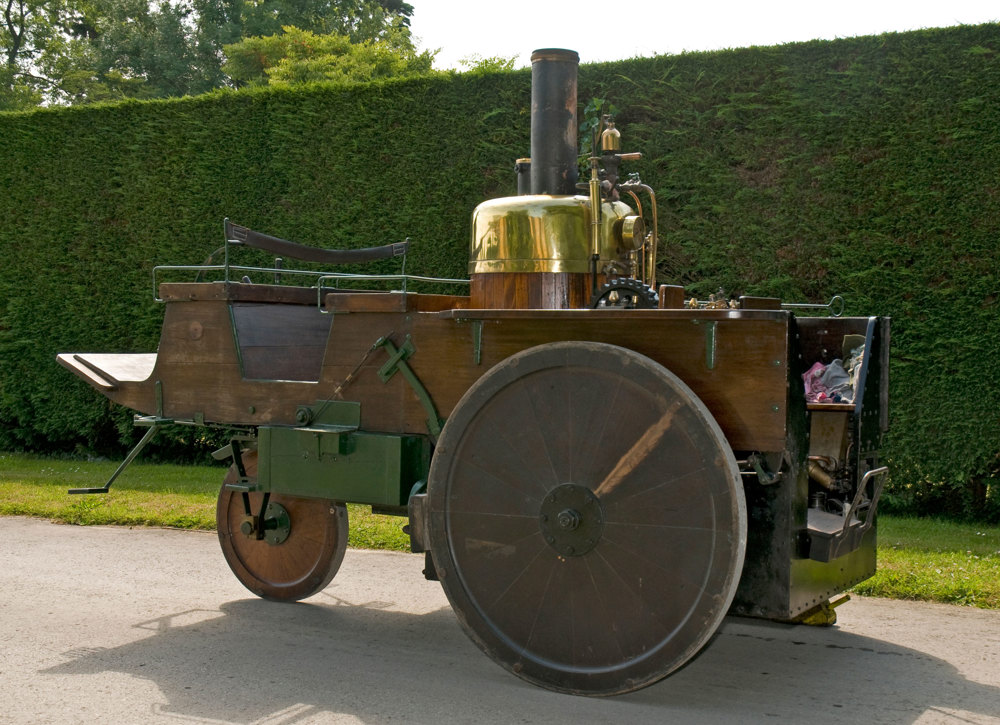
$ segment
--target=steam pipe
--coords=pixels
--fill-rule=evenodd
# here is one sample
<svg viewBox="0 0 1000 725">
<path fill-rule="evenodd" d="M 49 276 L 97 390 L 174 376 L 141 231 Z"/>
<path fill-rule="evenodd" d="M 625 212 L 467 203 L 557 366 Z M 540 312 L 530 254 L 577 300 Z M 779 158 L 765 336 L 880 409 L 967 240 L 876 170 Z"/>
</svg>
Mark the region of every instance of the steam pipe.
<svg viewBox="0 0 1000 725">
<path fill-rule="evenodd" d="M 638 188 L 646 192 L 650 196 L 652 216 L 652 233 L 649 248 L 643 250 L 644 259 L 648 257 L 649 268 L 644 271 L 644 282 L 656 290 L 656 262 L 658 239 L 658 218 L 655 192 L 651 187 L 643 183 L 630 181 L 621 185 L 621 189 L 631 192 L 631 188 Z"/>
<path fill-rule="evenodd" d="M 532 194 L 575 195 L 578 175 L 577 164 L 577 76 L 579 56 L 575 51 L 562 49 L 540 49 L 532 52 L 531 141 L 530 189 Z"/>
</svg>

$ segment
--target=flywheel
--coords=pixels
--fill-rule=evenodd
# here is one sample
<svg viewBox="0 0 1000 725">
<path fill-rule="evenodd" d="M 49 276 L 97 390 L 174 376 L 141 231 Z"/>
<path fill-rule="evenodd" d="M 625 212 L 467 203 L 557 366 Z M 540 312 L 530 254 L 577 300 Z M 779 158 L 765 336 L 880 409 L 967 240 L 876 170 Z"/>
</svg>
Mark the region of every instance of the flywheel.
<svg viewBox="0 0 1000 725">
<path fill-rule="evenodd" d="M 237 473 L 234 467 L 228 472 L 217 501 L 217 530 L 224 557 L 239 581 L 258 597 L 280 601 L 294 601 L 309 597 L 325 588 L 334 577 L 343 560 L 348 540 L 348 519 L 345 504 L 329 500 L 295 497 L 272 493 L 265 511 L 263 537 L 258 539 L 248 524 L 242 492 L 232 490 L 226 485 L 236 481 Z M 243 453 L 243 464 L 248 477 L 255 478 L 257 469 L 257 452 Z M 248 493 L 251 513 L 258 514 L 262 503 L 262 493 Z"/>
<path fill-rule="evenodd" d="M 591 300 L 590 305 L 592 309 L 614 308 L 619 309 L 657 309 L 659 300 L 658 295 L 652 288 L 636 279 L 623 277 L 614 279 L 602 285 Z"/>
<path fill-rule="evenodd" d="M 702 648 L 719 626 L 735 594 L 744 557 L 747 521 L 740 474 L 726 438 L 706 407 L 680 379 L 651 359 L 625 348 L 594 342 L 560 342 L 530 348 L 498 364 L 469 389 L 453 411 L 438 442 L 429 475 L 430 537 L 436 571 L 465 632 L 494 660 L 523 679 L 552 690 L 587 695 L 612 695 L 640 689 L 679 668 Z"/>
</svg>

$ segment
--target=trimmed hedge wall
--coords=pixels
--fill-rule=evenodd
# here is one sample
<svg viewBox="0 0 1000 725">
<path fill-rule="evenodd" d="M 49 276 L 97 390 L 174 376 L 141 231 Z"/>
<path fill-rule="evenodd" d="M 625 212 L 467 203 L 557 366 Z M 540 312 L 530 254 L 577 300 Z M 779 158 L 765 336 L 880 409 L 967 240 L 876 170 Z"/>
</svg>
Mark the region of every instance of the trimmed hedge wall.
<svg viewBox="0 0 1000 725">
<path fill-rule="evenodd" d="M 660 200 L 661 280 L 684 284 L 701 298 L 714 291 L 781 296 L 787 301 L 823 301 L 842 293 L 849 313 L 893 316 L 892 429 L 886 452 L 893 472 L 888 504 L 909 510 L 1000 518 L 1000 325 L 998 321 L 1000 204 L 1000 25 L 989 25 L 636 60 L 580 67 L 580 103 L 603 97 L 617 105 L 625 150 L 642 150 L 645 159 L 633 165 Z M 163 309 L 151 300 L 150 271 L 154 264 L 199 264 L 220 242 L 223 216 L 285 238 L 332 247 L 360 247 L 414 238 L 408 272 L 465 277 L 469 212 L 482 199 L 514 193 L 513 160 L 529 152 L 530 71 L 487 75 L 453 75 L 378 84 L 232 92 L 175 100 L 0 115 L 0 447 L 110 452 L 133 440 L 127 411 L 113 411 L 104 399 L 53 362 L 58 351 L 151 351 L 157 344 Z"/>
</svg>

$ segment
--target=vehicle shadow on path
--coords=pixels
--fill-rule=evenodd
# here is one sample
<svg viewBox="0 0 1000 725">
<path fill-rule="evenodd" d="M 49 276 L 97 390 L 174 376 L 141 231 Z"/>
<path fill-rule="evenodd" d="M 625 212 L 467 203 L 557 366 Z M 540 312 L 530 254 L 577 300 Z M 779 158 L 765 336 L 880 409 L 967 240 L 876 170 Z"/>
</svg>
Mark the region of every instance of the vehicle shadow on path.
<svg viewBox="0 0 1000 725">
<path fill-rule="evenodd" d="M 167 701 L 152 713 L 165 719 L 232 723 L 381 722 L 433 723 L 700 722 L 916 722 L 1000 722 L 1000 688 L 967 680 L 953 665 L 919 651 L 839 630 L 791 626 L 729 617 L 702 655 L 672 676 L 639 692 L 612 698 L 587 698 L 555 694 L 524 683 L 491 662 L 465 637 L 450 609 L 420 615 L 391 611 L 388 603 L 344 604 L 328 590 L 308 603 L 282 604 L 253 599 L 230 601 L 217 610 L 181 611 L 134 625 L 150 635 L 116 648 L 66 651 L 67 662 L 44 670 L 41 674 L 84 675 L 117 672 L 153 681 Z"/>
</svg>

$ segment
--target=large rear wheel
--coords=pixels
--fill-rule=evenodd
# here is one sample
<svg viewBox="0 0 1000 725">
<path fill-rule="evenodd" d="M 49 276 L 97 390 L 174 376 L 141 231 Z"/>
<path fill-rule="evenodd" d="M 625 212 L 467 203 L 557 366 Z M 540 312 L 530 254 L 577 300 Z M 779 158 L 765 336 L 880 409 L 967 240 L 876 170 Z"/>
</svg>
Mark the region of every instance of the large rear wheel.
<svg viewBox="0 0 1000 725">
<path fill-rule="evenodd" d="M 466 633 L 492 658 L 519 677 L 554 691 L 609 696 L 642 688 L 678 669 L 701 649 L 719 626 L 734 596 L 744 557 L 747 523 L 740 474 L 725 437 L 706 407 L 682 381 L 656 362 L 631 350 L 601 343 L 565 341 L 528 349 L 495 366 L 466 393 L 450 416 L 437 445 L 429 477 L 431 548 L 438 575 Z"/>
<path fill-rule="evenodd" d="M 264 518 L 272 521 L 263 538 L 258 539 L 254 533 L 244 533 L 247 518 L 242 493 L 228 488 L 226 484 L 235 482 L 238 475 L 234 467 L 228 472 L 217 501 L 217 531 L 225 559 L 242 584 L 255 594 L 266 599 L 288 601 L 304 599 L 324 589 L 334 577 L 342 562 L 347 545 L 348 523 L 346 506 L 330 500 L 294 497 L 272 492 Z M 244 470 L 251 479 L 257 475 L 257 452 L 249 452 L 243 455 Z M 262 501 L 262 493 L 249 493 L 250 511 L 258 515 Z"/>
</svg>

